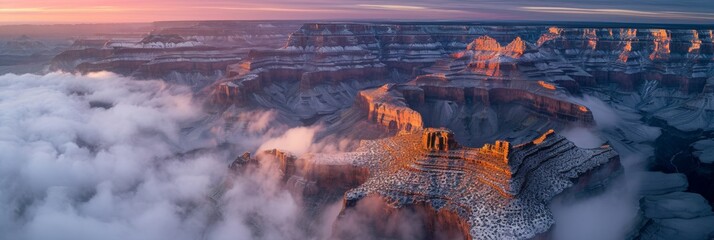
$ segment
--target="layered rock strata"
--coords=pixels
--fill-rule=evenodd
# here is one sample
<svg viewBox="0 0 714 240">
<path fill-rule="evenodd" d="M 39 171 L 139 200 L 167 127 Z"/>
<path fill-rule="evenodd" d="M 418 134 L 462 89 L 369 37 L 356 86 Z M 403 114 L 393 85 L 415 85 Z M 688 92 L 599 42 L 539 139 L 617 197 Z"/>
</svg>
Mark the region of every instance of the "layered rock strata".
<svg viewBox="0 0 714 240">
<path fill-rule="evenodd" d="M 543 46 L 560 50 L 567 62 L 578 63 L 586 71 L 592 75 L 594 80 L 600 83 L 616 83 L 623 88 L 631 90 L 648 80 L 656 80 L 667 86 L 686 92 L 700 92 L 707 78 L 712 74 L 706 70 L 711 67 L 714 47 L 711 29 L 676 29 L 620 28 L 557 28 L 549 38 L 539 43 Z"/>
<path fill-rule="evenodd" d="M 432 118 L 440 114 L 424 110 L 420 113 L 414 109 L 423 109 L 428 101 L 445 101 L 452 102 L 458 105 L 477 105 L 492 106 L 512 104 L 521 105 L 526 109 L 555 120 L 586 126 L 594 124 L 592 113 L 586 107 L 570 101 L 564 93 L 545 87 L 533 82 L 488 82 L 465 79 L 450 79 L 431 75 L 420 77 L 409 83 L 393 85 L 385 85 L 379 88 L 361 91 L 358 95 L 356 106 L 367 112 L 369 121 L 385 127 L 395 132 L 400 131 L 418 131 L 428 124 L 432 126 L 441 124 L 433 120 L 427 123 L 422 120 L 422 113 Z M 452 112 L 448 117 L 455 116 Z"/>
<path fill-rule="evenodd" d="M 599 28 L 531 26 L 492 26 L 473 24 L 361 23 L 316 23 L 304 25 L 290 36 L 284 47 L 276 51 L 258 51 L 240 64 L 231 67 L 227 78 L 214 86 L 221 102 L 242 103 L 259 87 L 270 86 L 248 82 L 259 80 L 301 82 L 301 86 L 312 86 L 317 83 L 375 79 L 412 77 L 422 73 L 447 72 L 459 69 L 467 69 L 472 73 L 486 79 L 536 80 L 548 84 L 555 84 L 575 92 L 582 86 L 613 83 L 625 90 L 633 90 L 648 80 L 660 81 L 662 85 L 686 92 L 701 92 L 706 80 L 712 73 L 706 70 L 711 67 L 714 48 L 711 29 L 661 29 L 606 27 Z"/>
<path fill-rule="evenodd" d="M 355 105 L 361 109 L 366 110 L 368 121 L 375 123 L 386 128 L 392 132 L 407 131 L 419 131 L 423 128 L 423 124 L 421 114 L 409 108 L 401 92 L 392 91 L 393 85 L 385 85 L 379 88 L 360 91 Z"/>
<path fill-rule="evenodd" d="M 227 21 L 225 22 L 189 22 L 155 23 L 155 30 L 142 38 L 137 39 L 133 38 L 110 37 L 95 39 L 79 39 L 68 50 L 57 55 L 52 61 L 49 69 L 83 73 L 97 71 L 110 71 L 139 78 L 157 78 L 194 86 L 198 89 L 213 82 L 224 74 L 229 65 L 237 63 L 246 56 L 251 48 L 278 48 L 289 33 L 297 26 L 283 23 L 280 27 L 268 23 Z"/>
<path fill-rule="evenodd" d="M 467 239 L 487 239 L 494 236 L 504 239 L 527 239 L 547 231 L 553 223 L 553 218 L 547 207 L 548 201 L 566 190 L 574 195 L 606 185 L 622 171 L 618 156 L 611 148 L 580 149 L 566 139 L 555 134 L 551 131 L 532 141 L 521 145 L 511 146 L 507 141 L 501 141 L 478 148 L 469 148 L 458 145 L 453 138 L 453 133 L 447 130 L 429 128 L 418 132 L 401 134 L 390 138 L 363 142 L 357 151 L 348 153 L 313 155 L 316 163 L 336 159 L 358 166 L 369 168 L 370 176 L 365 183 L 345 193 L 343 214 L 347 214 L 362 199 L 369 196 L 378 196 L 390 206 L 397 208 L 422 204 L 430 207 L 440 214 L 450 213 L 456 216 Z"/>
</svg>

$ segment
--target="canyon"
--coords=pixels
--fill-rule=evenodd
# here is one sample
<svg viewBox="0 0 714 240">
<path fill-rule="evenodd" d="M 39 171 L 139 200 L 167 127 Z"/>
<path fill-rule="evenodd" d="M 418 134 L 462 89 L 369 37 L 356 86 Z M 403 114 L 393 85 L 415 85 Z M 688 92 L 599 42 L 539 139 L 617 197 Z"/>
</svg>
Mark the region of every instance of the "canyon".
<svg viewBox="0 0 714 240">
<path fill-rule="evenodd" d="M 377 237 L 405 238 L 394 233 L 386 219 L 418 218 L 425 230 L 421 239 L 558 239 L 559 224 L 550 204 L 573 204 L 604 196 L 620 185 L 632 185 L 628 190 L 636 207 L 626 228 L 626 239 L 709 239 L 714 237 L 714 189 L 712 185 L 714 142 L 714 33 L 711 26 L 586 23 L 536 24 L 449 22 L 328 22 L 302 23 L 278 21 L 189 21 L 152 23 L 150 31 L 116 36 L 80 37 L 54 48 L 26 36 L 5 43 L 0 55 L 44 56 L 47 71 L 63 71 L 81 74 L 108 71 L 138 79 L 160 79 L 169 84 L 189 86 L 213 118 L 225 120 L 225 127 L 233 124 L 232 114 L 271 111 L 279 122 L 291 127 L 316 127 L 315 145 L 347 141 L 339 151 L 311 151 L 299 155 L 280 149 L 252 149 L 228 164 L 232 174 L 239 175 L 257 166 L 272 166 L 280 173 L 281 187 L 305 205 L 311 217 L 317 217 L 332 202 L 342 203 L 329 239 L 358 239 L 360 232 L 347 227 L 353 219 L 367 216 L 369 231 Z M 595 144 L 584 144 L 586 136 L 572 134 L 581 129 L 594 135 Z M 229 186 L 221 186 L 209 196 L 218 200 Z M 638 184 L 624 184 L 632 179 Z"/>
</svg>

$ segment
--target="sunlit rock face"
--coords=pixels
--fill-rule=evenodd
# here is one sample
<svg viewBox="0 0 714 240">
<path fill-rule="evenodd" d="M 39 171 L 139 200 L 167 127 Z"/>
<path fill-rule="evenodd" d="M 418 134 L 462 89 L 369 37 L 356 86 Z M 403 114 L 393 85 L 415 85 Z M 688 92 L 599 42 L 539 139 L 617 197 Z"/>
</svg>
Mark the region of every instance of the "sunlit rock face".
<svg viewBox="0 0 714 240">
<path fill-rule="evenodd" d="M 555 90 L 556 84 L 573 93 L 577 93 L 581 82 L 587 82 L 592 76 L 576 65 L 564 60 L 558 51 L 547 48 L 540 48 L 517 37 L 503 47 L 494 39 L 488 36 L 481 36 L 468 45 L 466 49 L 452 54 L 448 57 L 440 60 L 430 67 L 424 69 L 425 73 L 442 75 L 449 79 L 453 74 L 460 78 L 470 78 L 474 80 L 491 81 L 528 81 L 537 82 L 548 89 Z"/>
<path fill-rule="evenodd" d="M 215 102 L 221 104 L 256 105 L 286 109 L 304 119 L 310 119 L 349 107 L 360 89 L 380 86 L 386 83 L 399 83 L 434 74 L 450 80 L 461 79 L 488 81 L 532 81 L 547 89 L 561 88 L 576 95 L 585 87 L 615 84 L 619 90 L 635 91 L 650 81 L 656 82 L 661 86 L 687 94 L 701 92 L 710 73 L 707 69 L 711 67 L 713 48 L 710 29 L 664 29 L 608 27 L 590 28 L 570 26 L 500 26 L 460 24 L 379 23 L 316 23 L 305 24 L 291 35 L 281 48 L 276 50 L 256 50 L 239 63 L 228 67 L 226 77 L 214 84 L 209 91 Z"/>
<path fill-rule="evenodd" d="M 356 103 L 357 107 L 367 111 L 367 120 L 384 127 L 393 132 L 406 131 L 406 132 L 415 131 L 419 131 L 423 128 L 423 123 L 421 114 L 409 108 L 404 98 L 401 93 L 395 91 L 391 91 L 392 85 L 386 85 L 375 89 L 360 91 Z"/>
<path fill-rule="evenodd" d="M 155 23 L 155 30 L 142 38 L 122 37 L 103 37 L 96 39 L 79 39 L 66 51 L 61 53 L 54 58 L 50 66 L 51 70 L 59 70 L 84 73 L 98 71 L 110 71 L 143 79 L 160 79 L 192 86 L 197 90 L 223 76 L 229 65 L 237 63 L 247 55 L 250 48 L 276 48 L 282 45 L 287 35 L 298 26 L 284 23 L 277 26 L 269 23 L 225 21 L 227 22 L 177 22 Z"/>
<path fill-rule="evenodd" d="M 632 90 L 647 80 L 655 80 L 661 82 L 665 86 L 678 89 L 684 92 L 700 92 L 706 79 L 710 76 L 706 69 L 711 67 L 713 47 L 710 36 L 711 29 L 658 29 L 636 28 L 598 28 L 582 29 L 564 28 L 556 33 L 551 33 L 542 42 L 542 46 L 553 48 L 561 51 L 564 58 L 570 62 L 579 63 L 579 66 L 592 75 L 597 82 L 615 83 L 623 89 Z"/>
<path fill-rule="evenodd" d="M 419 77 L 412 81 L 401 84 L 390 84 L 377 88 L 360 91 L 354 107 L 365 113 L 368 121 L 393 133 L 421 131 L 425 127 L 445 127 L 457 131 L 457 139 L 467 145 L 478 145 L 498 139 L 509 139 L 517 141 L 527 141 L 534 137 L 533 132 L 545 131 L 551 128 L 561 129 L 562 125 L 575 126 L 592 126 L 594 122 L 592 114 L 588 108 L 570 101 L 564 90 L 552 88 L 541 83 L 524 81 L 512 81 L 508 83 L 497 81 L 481 81 L 468 75 L 443 77 L 428 75 Z M 521 129 L 518 131 L 509 129 Z"/>
<path fill-rule="evenodd" d="M 315 105 L 333 108 L 349 106 L 354 98 L 343 99 L 332 96 L 356 95 L 356 89 L 379 86 L 387 82 L 401 82 L 419 74 L 422 68 L 430 66 L 438 60 L 458 50 L 463 50 L 480 34 L 489 33 L 484 29 L 472 26 L 389 24 L 370 24 L 349 23 L 345 24 L 307 24 L 292 34 L 283 48 L 272 51 L 253 51 L 248 58 L 239 64 L 230 67 L 226 78 L 215 84 L 214 95 L 218 103 L 243 104 L 254 101 L 266 106 L 266 101 L 271 104 L 286 104 L 281 96 L 294 91 L 290 90 L 275 91 L 278 89 L 297 89 L 300 96 L 296 101 L 301 105 Z M 502 30 L 498 27 L 487 27 L 494 30 L 491 35 L 499 39 L 515 36 L 514 32 L 525 32 L 518 28 Z M 313 93 L 305 93 L 308 88 L 328 84 L 325 91 Z M 296 107 L 302 112 L 323 112 L 330 109 Z M 511 51 L 519 51 L 515 43 Z M 257 90 L 258 97 L 253 97 Z"/>
<path fill-rule="evenodd" d="M 428 128 L 421 131 L 406 133 L 390 138 L 363 142 L 355 152 L 332 154 L 312 155 L 315 162 L 338 158 L 357 166 L 368 167 L 371 176 L 362 185 L 347 192 L 344 197 L 343 218 L 348 218 L 363 198 L 375 196 L 394 208 L 421 206 L 428 207 L 443 218 L 450 219 L 457 224 L 466 239 L 489 239 L 494 236 L 504 239 L 527 239 L 546 233 L 553 223 L 553 218 L 547 207 L 548 202 L 557 195 L 562 194 L 571 198 L 594 195 L 622 172 L 618 155 L 608 146 L 592 149 L 582 149 L 551 131 L 529 142 L 513 146 L 508 141 L 500 141 L 477 148 L 462 147 L 453 139 L 453 133 L 445 129 Z M 372 219 L 379 226 L 380 219 Z"/>
</svg>

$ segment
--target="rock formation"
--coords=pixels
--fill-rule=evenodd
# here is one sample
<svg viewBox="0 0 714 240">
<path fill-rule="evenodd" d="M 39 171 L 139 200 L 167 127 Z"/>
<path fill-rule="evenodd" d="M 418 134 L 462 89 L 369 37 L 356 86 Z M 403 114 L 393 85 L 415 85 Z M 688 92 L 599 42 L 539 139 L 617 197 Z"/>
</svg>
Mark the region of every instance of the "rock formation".
<svg viewBox="0 0 714 240">
<path fill-rule="evenodd" d="M 462 102 L 469 101 L 471 86 L 480 92 L 487 88 L 492 100 L 501 98 L 507 102 L 533 102 L 526 109 L 552 115 L 546 119 L 574 120 L 587 123 L 589 112 L 576 104 L 565 104 L 568 95 L 580 95 L 582 87 L 614 84 L 618 89 L 633 92 L 653 82 L 661 87 L 674 90 L 683 95 L 702 92 L 707 78 L 713 73 L 706 71 L 711 65 L 711 54 L 714 50 L 709 29 L 662 29 L 609 27 L 587 28 L 572 26 L 495 26 L 470 24 L 366 23 L 305 24 L 291 35 L 282 48 L 275 50 L 255 50 L 239 63 L 228 66 L 224 77 L 206 90 L 218 105 L 258 106 L 279 109 L 304 121 L 312 122 L 321 117 L 336 113 L 353 105 L 354 100 L 363 102 L 359 90 L 383 85 L 387 83 L 402 83 L 409 80 L 420 89 L 407 90 L 401 93 L 409 107 L 422 114 L 422 126 L 453 126 L 456 119 L 473 119 L 457 131 L 473 131 L 498 127 L 492 115 L 507 114 L 493 108 L 468 109 L 464 111 Z M 427 101 L 427 106 L 420 108 L 413 104 L 412 99 L 419 101 L 420 90 L 424 92 L 426 102 L 431 96 L 450 94 L 463 87 L 465 92 L 463 99 L 434 98 L 439 102 Z M 491 135 L 495 132 L 480 131 L 471 135 Z M 440 113 L 424 117 L 425 113 L 434 109 Z M 379 123 L 389 128 L 393 118 Z M 532 131 L 541 131 L 554 126 L 544 126 Z M 521 96 L 507 101 L 502 97 Z M 407 126 L 396 123 L 398 128 Z M 487 86 L 495 84 L 502 88 Z"/>
<path fill-rule="evenodd" d="M 541 118 L 556 123 L 564 123 L 571 126 L 590 126 L 594 124 L 592 113 L 584 106 L 571 102 L 562 89 L 553 89 L 538 82 L 526 81 L 488 81 L 476 79 L 469 74 L 449 76 L 428 75 L 421 76 L 412 81 L 402 84 L 390 84 L 377 88 L 360 91 L 354 106 L 367 114 L 367 120 L 394 133 L 402 131 L 419 131 L 425 127 L 446 127 L 460 131 L 457 138 L 468 144 L 481 144 L 485 141 L 502 138 L 504 135 L 497 135 L 502 127 L 510 126 L 510 121 L 516 121 L 525 132 L 542 130 L 543 125 L 529 126 L 515 119 Z M 520 133 L 513 133 L 505 137 L 518 137 L 522 139 L 532 136 L 524 136 Z M 523 111 L 510 112 L 518 107 Z"/>
<path fill-rule="evenodd" d="M 390 206 L 396 208 L 422 204 L 430 207 L 440 215 L 448 213 L 454 215 L 469 239 L 488 239 L 494 236 L 504 239 L 520 239 L 531 238 L 548 230 L 554 221 L 547 207 L 548 202 L 557 195 L 568 191 L 573 196 L 588 196 L 587 192 L 594 192 L 620 174 L 621 170 L 618 155 L 608 147 L 592 149 L 579 149 L 572 143 L 550 131 L 530 142 L 512 147 L 509 142 L 501 141 L 478 148 L 461 147 L 453 138 L 453 134 L 449 130 L 428 128 L 421 131 L 405 133 L 389 138 L 363 142 L 358 150 L 347 153 L 311 155 L 314 162 L 327 162 L 331 159 L 340 159 L 355 166 L 368 168 L 371 176 L 362 185 L 345 193 L 343 214 L 347 214 L 365 197 L 378 196 Z"/>
<path fill-rule="evenodd" d="M 547 129 L 557 131 L 574 126 L 590 128 L 595 124 L 598 109 L 586 108 L 588 96 L 612 105 L 618 127 L 600 126 L 608 143 L 627 151 L 654 150 L 654 162 L 638 163 L 668 173 L 647 173 L 642 188 L 641 212 L 631 237 L 641 239 L 710 239 L 714 223 L 707 201 L 714 199 L 712 184 L 714 137 L 714 32 L 707 26 L 665 26 L 596 24 L 520 25 L 513 24 L 491 25 L 464 23 L 315 23 L 215 21 L 202 22 L 153 22 L 151 32 L 84 37 L 60 47 L 24 37 L 9 41 L 0 48 L 0 74 L 5 63 L 26 64 L 54 56 L 50 69 L 77 72 L 110 71 L 139 78 L 157 78 L 193 86 L 216 112 L 271 109 L 289 126 L 321 124 L 326 128 L 317 138 L 333 135 L 364 140 L 354 152 L 295 156 L 276 150 L 242 155 L 228 166 L 236 172 L 267 163 L 276 167 L 287 190 L 318 205 L 344 196 L 343 216 L 359 210 L 356 206 L 371 199 L 389 207 L 386 215 L 393 216 L 407 208 L 427 217 L 427 228 L 441 226 L 473 239 L 503 238 L 507 239 L 548 238 L 553 219 L 546 205 L 556 195 L 575 200 L 600 193 L 621 170 L 617 155 L 608 147 L 581 149 Z"/>
<path fill-rule="evenodd" d="M 232 67 L 230 76 L 215 88 L 244 88 L 240 83 L 256 78 L 265 79 L 263 75 L 281 77 L 285 81 L 300 81 L 306 84 L 352 80 L 356 78 L 367 79 L 383 79 L 395 72 L 412 77 L 426 67 L 437 69 L 466 67 L 485 76 L 519 78 L 531 78 L 560 83 L 565 87 L 575 91 L 579 85 L 591 86 L 597 83 L 616 83 L 625 90 L 632 90 L 646 80 L 657 80 L 668 86 L 675 87 L 685 92 L 701 92 L 705 79 L 712 74 L 704 71 L 711 63 L 710 55 L 714 50 L 711 38 L 711 30 L 697 29 L 691 30 L 605 27 L 601 28 L 523 26 L 443 25 L 404 23 L 337 23 L 333 24 L 306 24 L 292 34 L 281 50 L 256 53 L 238 67 Z M 218 93 L 246 95 L 244 90 L 232 89 Z M 457 63 L 447 64 L 441 60 L 450 55 L 457 59 Z M 346 68 L 359 68 L 357 73 L 345 73 Z M 311 76 L 309 80 L 303 80 L 303 72 Z M 330 64 L 325 64 L 324 59 L 331 59 Z M 248 83 L 247 89 L 257 85 Z M 231 99 L 229 94 L 224 100 Z"/>
<path fill-rule="evenodd" d="M 568 62 L 577 64 L 595 78 L 590 78 L 600 83 L 617 83 L 622 89 L 633 90 L 648 80 L 655 80 L 660 82 L 665 86 L 675 88 L 685 92 L 700 92 L 706 80 L 710 75 L 706 69 L 712 64 L 710 55 L 714 49 L 710 36 L 711 29 L 658 29 L 636 28 L 563 28 L 542 42 L 542 46 L 551 47 L 560 51 Z"/>
<path fill-rule="evenodd" d="M 392 132 L 407 131 L 420 131 L 423 127 L 422 117 L 419 113 L 409 108 L 406 103 L 400 92 L 390 92 L 392 86 L 385 85 L 379 88 L 360 91 L 358 98 L 355 104 L 360 108 L 368 112 L 367 120 L 385 127 Z"/>
</svg>

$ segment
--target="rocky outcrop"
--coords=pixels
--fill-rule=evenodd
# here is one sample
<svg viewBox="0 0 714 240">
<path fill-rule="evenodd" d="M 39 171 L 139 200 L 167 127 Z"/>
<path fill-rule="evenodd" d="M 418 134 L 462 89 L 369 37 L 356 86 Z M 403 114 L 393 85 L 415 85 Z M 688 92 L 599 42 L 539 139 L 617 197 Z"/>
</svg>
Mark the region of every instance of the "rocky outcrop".
<svg viewBox="0 0 714 240">
<path fill-rule="evenodd" d="M 419 132 L 401 134 L 395 137 L 371 141 L 364 141 L 356 152 L 337 154 L 334 158 L 346 159 L 356 166 L 364 166 L 370 169 L 371 176 L 365 183 L 345 194 L 343 214 L 347 214 L 366 197 L 377 196 L 389 206 L 397 208 L 413 206 L 425 206 L 452 217 L 450 221 L 462 225 L 461 230 L 467 239 L 486 239 L 490 236 L 498 236 L 504 239 L 520 239 L 531 238 L 546 232 L 554 222 L 547 208 L 548 201 L 568 188 L 568 195 L 579 196 L 591 196 L 597 187 L 607 186 L 609 180 L 622 173 L 617 154 L 611 148 L 581 149 L 551 131 L 529 143 L 513 146 L 504 140 L 478 148 L 469 148 L 458 145 L 453 139 L 453 133 L 443 129 L 426 129 Z"/>
<path fill-rule="evenodd" d="M 379 88 L 360 91 L 355 104 L 357 107 L 367 111 L 367 119 L 372 122 L 382 126 L 393 132 L 405 131 L 409 132 L 414 131 L 420 131 L 423 127 L 421 115 L 408 107 L 404 99 L 399 92 L 390 92 L 391 85 L 385 85 Z"/>
<path fill-rule="evenodd" d="M 292 34 L 280 50 L 256 50 L 240 63 L 230 66 L 225 77 L 209 89 L 215 103 L 247 105 L 256 104 L 267 107 L 286 108 L 307 120 L 323 114 L 328 114 L 350 106 L 352 102 L 341 97 L 358 94 L 355 89 L 379 86 L 391 82 L 399 82 L 425 74 L 435 74 L 448 79 L 454 79 L 509 82 L 514 81 L 531 81 L 551 90 L 562 89 L 577 96 L 583 86 L 594 86 L 598 84 L 617 84 L 622 90 L 633 91 L 653 80 L 662 86 L 686 93 L 702 91 L 705 79 L 712 74 L 706 71 L 711 64 L 710 52 L 714 51 L 707 36 L 708 30 L 698 29 L 692 30 L 606 27 L 596 28 L 569 27 L 521 26 L 447 25 L 408 23 L 316 23 L 304 25 Z M 317 93 L 307 93 L 312 88 L 328 89 Z"/>
</svg>

